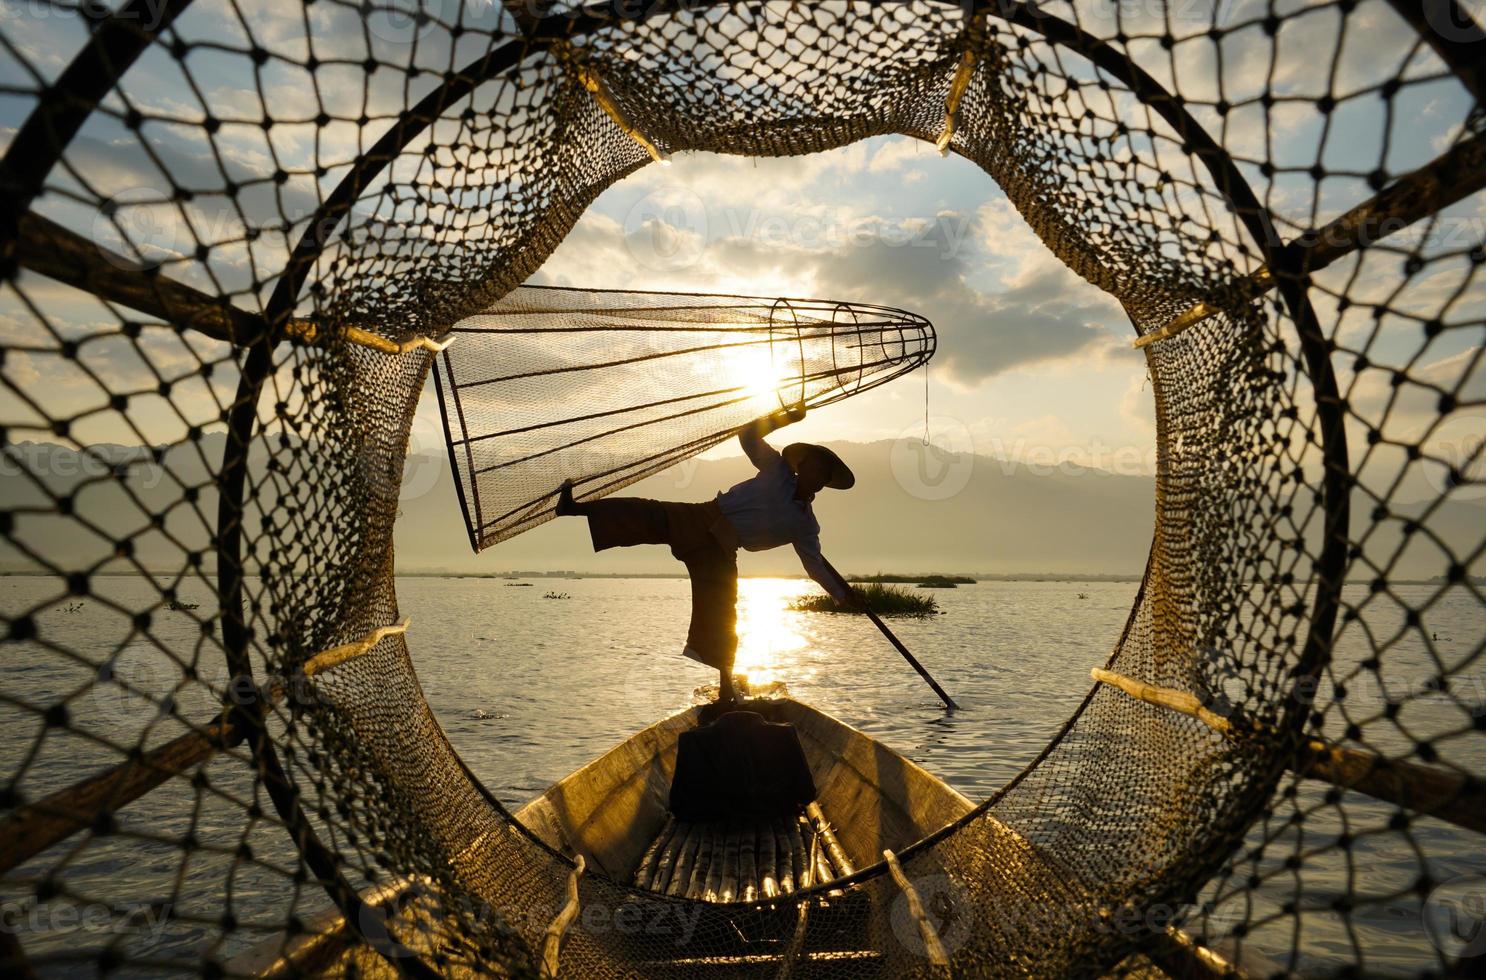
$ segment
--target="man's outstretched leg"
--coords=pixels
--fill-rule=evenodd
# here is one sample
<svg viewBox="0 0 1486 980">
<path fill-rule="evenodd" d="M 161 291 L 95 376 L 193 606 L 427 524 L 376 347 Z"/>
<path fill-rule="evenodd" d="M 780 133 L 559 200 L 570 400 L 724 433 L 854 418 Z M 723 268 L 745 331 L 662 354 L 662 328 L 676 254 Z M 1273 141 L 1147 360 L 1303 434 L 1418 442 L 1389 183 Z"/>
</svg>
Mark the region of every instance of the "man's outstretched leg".
<svg viewBox="0 0 1486 980">
<path fill-rule="evenodd" d="M 614 497 L 593 501 L 577 502 L 572 499 L 572 482 L 565 482 L 561 488 L 555 513 L 559 516 L 583 516 L 587 518 L 592 545 L 596 552 L 611 548 L 653 544 L 674 544 L 668 513 L 669 504 L 651 499 L 632 497 Z"/>
<path fill-rule="evenodd" d="M 642 498 L 612 498 L 576 503 L 570 480 L 561 487 L 555 512 L 560 516 L 586 516 L 594 551 L 617 547 L 651 544 L 670 544 L 673 556 L 687 565 L 692 587 L 692 614 L 684 656 L 719 670 L 719 701 L 736 701 L 732 675 L 736 645 L 736 548 L 722 543 L 712 531 L 723 519 L 715 502 L 695 503 L 664 502 Z"/>
</svg>

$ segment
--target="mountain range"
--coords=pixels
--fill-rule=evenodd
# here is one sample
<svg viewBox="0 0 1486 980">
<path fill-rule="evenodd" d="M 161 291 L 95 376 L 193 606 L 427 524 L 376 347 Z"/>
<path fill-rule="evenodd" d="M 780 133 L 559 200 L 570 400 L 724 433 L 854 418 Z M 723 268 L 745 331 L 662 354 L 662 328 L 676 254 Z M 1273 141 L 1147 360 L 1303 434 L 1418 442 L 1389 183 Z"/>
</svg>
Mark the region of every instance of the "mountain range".
<svg viewBox="0 0 1486 980">
<path fill-rule="evenodd" d="M 858 484 L 851 492 L 824 491 L 815 502 L 824 552 L 836 567 L 849 574 L 950 572 L 989 575 L 1138 576 L 1144 567 L 1154 520 L 1154 479 L 1071 465 L 1041 468 L 989 456 L 946 453 L 910 440 L 830 444 L 855 470 Z M 42 478 L 50 493 L 70 496 L 78 514 L 102 533 L 91 532 L 72 519 L 25 512 L 49 503 L 13 460 L 0 465 L 0 504 L 13 513 L 14 536 L 62 567 L 82 567 L 108 556 L 111 537 L 133 534 L 136 558 L 148 568 L 180 568 L 180 546 L 206 550 L 217 503 L 207 470 L 220 458 L 224 436 L 207 435 L 196 445 L 163 450 L 164 467 L 150 465 L 151 450 L 138 447 L 94 447 L 88 456 L 52 443 L 25 443 L 7 448 Z M 470 549 L 447 458 L 442 454 L 413 454 L 404 466 L 403 497 L 395 535 L 397 565 L 400 573 L 493 575 L 515 570 L 569 570 L 582 574 L 661 574 L 681 571 L 664 547 L 639 548 L 593 554 L 582 520 L 554 520 L 476 555 Z M 626 489 L 621 493 L 691 501 L 707 499 L 753 472 L 743 456 L 691 460 Z M 1486 526 L 1486 505 L 1450 501 L 1429 516 L 1429 529 L 1462 553 L 1476 547 Z M 1408 547 L 1389 573 L 1392 578 L 1428 579 L 1444 574 L 1446 561 L 1437 546 Z M 743 575 L 799 575 L 799 565 L 789 548 L 740 556 Z M 1401 539 L 1402 521 L 1388 521 L 1374 532 L 1369 554 L 1386 556 Z M 197 487 L 195 503 L 170 509 L 159 528 L 149 529 L 152 514 L 179 500 L 183 486 Z M 17 549 L 0 541 L 0 569 L 14 571 L 29 567 Z M 1354 505 L 1353 538 L 1371 522 L 1372 503 Z M 1392 507 L 1397 515 L 1421 513 L 1427 501 Z M 122 482 L 96 479 L 109 465 L 122 475 Z"/>
</svg>

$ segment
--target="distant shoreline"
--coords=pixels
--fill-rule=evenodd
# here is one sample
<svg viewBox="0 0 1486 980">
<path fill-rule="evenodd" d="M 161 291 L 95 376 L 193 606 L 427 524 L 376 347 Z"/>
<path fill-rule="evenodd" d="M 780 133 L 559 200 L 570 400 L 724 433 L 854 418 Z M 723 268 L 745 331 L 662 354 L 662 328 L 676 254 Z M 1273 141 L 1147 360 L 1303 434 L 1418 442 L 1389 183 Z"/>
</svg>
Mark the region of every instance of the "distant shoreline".
<svg viewBox="0 0 1486 980">
<path fill-rule="evenodd" d="M 396 579 L 476 579 L 497 581 L 512 579 L 622 579 L 687 580 L 684 573 L 542 571 L 491 572 L 484 573 L 414 570 L 396 573 Z M 1140 583 L 1141 575 L 1048 572 L 988 573 L 952 573 L 952 575 L 973 578 L 979 582 L 1039 582 Z M 27 570 L 0 570 L 0 578 L 57 578 L 53 573 Z M 1447 580 L 1443 576 L 1432 579 L 1392 579 L 1391 585 L 1443 585 Z M 100 570 L 90 573 L 93 577 L 139 577 L 143 574 L 135 570 Z M 806 581 L 803 576 L 756 574 L 743 574 L 741 579 L 765 579 L 796 578 Z M 180 573 L 177 569 L 152 571 L 142 573 L 162 578 L 178 578 Z M 1359 577 L 1347 580 L 1349 585 L 1367 584 L 1372 579 Z M 864 580 L 880 574 L 874 572 L 872 576 L 848 574 L 847 578 L 856 581 Z M 1486 576 L 1470 576 L 1469 581 L 1474 584 L 1486 584 Z M 893 576 L 906 582 L 919 580 L 919 576 Z M 216 574 L 201 574 L 200 579 L 215 580 Z M 257 578 L 259 574 L 249 571 L 246 577 Z"/>
</svg>

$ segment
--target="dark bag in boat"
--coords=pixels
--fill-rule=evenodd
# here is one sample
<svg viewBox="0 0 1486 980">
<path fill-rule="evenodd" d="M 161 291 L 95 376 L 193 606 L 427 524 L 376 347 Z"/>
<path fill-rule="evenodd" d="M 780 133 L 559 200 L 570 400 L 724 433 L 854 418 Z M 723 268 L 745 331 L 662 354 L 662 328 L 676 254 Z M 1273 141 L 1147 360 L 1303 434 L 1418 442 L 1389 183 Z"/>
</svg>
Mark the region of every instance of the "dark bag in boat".
<svg viewBox="0 0 1486 980">
<path fill-rule="evenodd" d="M 754 711 L 732 711 L 706 725 L 679 735 L 677 761 L 670 793 L 670 810 L 678 820 L 695 822 L 740 817 L 768 818 L 793 815 L 816 798 L 816 788 L 794 725 L 770 722 Z"/>
</svg>

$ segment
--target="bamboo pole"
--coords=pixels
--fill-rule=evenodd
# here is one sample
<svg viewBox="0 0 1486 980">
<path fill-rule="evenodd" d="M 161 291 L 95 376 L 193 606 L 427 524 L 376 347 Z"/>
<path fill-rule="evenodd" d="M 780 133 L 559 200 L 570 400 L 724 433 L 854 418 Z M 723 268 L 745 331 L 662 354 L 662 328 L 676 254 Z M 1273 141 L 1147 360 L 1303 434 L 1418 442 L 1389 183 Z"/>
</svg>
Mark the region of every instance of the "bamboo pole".
<svg viewBox="0 0 1486 980">
<path fill-rule="evenodd" d="M 776 819 L 775 824 L 776 852 L 776 871 L 779 889 L 782 894 L 791 894 L 795 889 L 795 858 L 793 852 L 793 843 L 789 830 L 789 822 L 784 819 Z"/>
<path fill-rule="evenodd" d="M 635 886 L 642 889 L 648 889 L 653 879 L 659 854 L 663 847 L 675 830 L 676 822 L 673 816 L 667 816 L 666 821 L 659 832 L 646 850 L 636 871 Z"/>
<path fill-rule="evenodd" d="M 827 853 L 839 876 L 847 876 L 853 874 L 855 869 L 853 864 L 840 844 L 829 822 L 817 802 L 812 801 L 807 808 L 807 813 L 817 826 Z"/>
<path fill-rule="evenodd" d="M 195 330 L 206 336 L 240 346 L 250 345 L 271 332 L 267 321 L 262 316 L 180 282 L 80 236 L 45 217 L 28 212 L 20 220 L 15 249 L 18 262 L 25 268 L 105 299 L 157 317 L 174 326 Z M 454 336 L 441 341 L 418 335 L 400 343 L 356 326 L 346 326 L 338 334 L 347 342 L 393 355 L 403 355 L 420 348 L 437 354 L 448 347 Z M 282 339 L 307 345 L 321 343 L 337 333 L 310 319 L 290 319 L 283 322 Z"/>
<path fill-rule="evenodd" d="M 1144 951 L 1151 961 L 1169 977 L 1179 977 L 1185 980 L 1247 980 L 1247 973 L 1213 950 L 1198 943 L 1191 936 L 1169 925 L 1163 933 L 1156 935 Z"/>
<path fill-rule="evenodd" d="M 573 48 L 567 42 L 560 40 L 553 43 L 554 50 L 572 67 L 581 83 L 598 105 L 618 128 L 640 146 L 654 161 L 664 164 L 669 163 L 669 156 L 658 148 L 655 143 L 638 129 L 620 105 L 602 76 L 593 67 L 578 60 Z"/>
<path fill-rule="evenodd" d="M 578 882 L 585 869 L 585 859 L 580 855 L 576 859 L 575 866 L 567 879 L 567 902 L 545 932 L 542 971 L 543 978 L 554 978 L 558 976 L 559 954 L 562 941 L 567 931 L 579 913 L 579 901 Z"/>
<path fill-rule="evenodd" d="M 1388 759 L 1376 753 L 1339 746 L 1316 738 L 1307 739 L 1292 770 L 1302 776 L 1379 799 L 1481 833 L 1486 833 L 1486 789 L 1465 774 L 1401 760 Z M 1141 701 L 1194 717 L 1226 737 L 1235 735 L 1235 724 L 1205 708 L 1192 693 L 1151 685 L 1096 667 L 1090 673 L 1097 682 L 1108 684 Z"/>
<path fill-rule="evenodd" d="M 703 898 L 705 902 L 720 902 L 727 846 L 725 834 L 720 826 L 714 823 L 709 834 L 712 841 L 712 851 Z"/>
<path fill-rule="evenodd" d="M 947 156 L 956 130 L 960 103 L 973 77 L 977 59 L 973 51 L 967 48 L 962 54 L 945 99 L 944 129 L 936 142 L 936 148 L 942 156 Z"/>
<path fill-rule="evenodd" d="M 691 824 L 686 839 L 681 848 L 666 891 L 667 895 L 677 897 L 684 895 L 690 884 L 693 867 L 704 831 L 697 824 Z"/>
<path fill-rule="evenodd" d="M 1204 706 L 1196 696 L 1191 693 L 1149 684 L 1102 668 L 1093 668 L 1090 675 L 1095 681 L 1114 687 L 1139 700 L 1195 718 L 1219 733 L 1227 735 L 1230 730 L 1230 720 L 1216 714 Z"/>
<path fill-rule="evenodd" d="M 1314 232 L 1288 244 L 1287 249 L 1300 251 L 1303 259 L 1296 265 L 1308 274 L 1322 270 L 1340 258 L 1395 233 L 1462 200 L 1486 186 L 1486 135 L 1459 142 L 1433 161 L 1401 177 L 1375 195 Z M 1224 310 L 1201 301 L 1161 327 L 1133 341 L 1133 346 L 1138 349 L 1176 335 Z M 1240 300 L 1257 298 L 1276 284 L 1269 269 L 1262 269 L 1238 284 Z"/>
<path fill-rule="evenodd" d="M 668 815 L 660 830 L 645 851 L 636 870 L 634 883 L 637 888 L 648 889 L 654 873 L 659 854 L 665 842 L 674 831 L 675 823 L 674 817 Z"/>
<path fill-rule="evenodd" d="M 1203 302 L 1198 302 L 1156 330 L 1135 339 L 1131 345 L 1137 350 L 1178 334 L 1222 312 L 1223 308 Z M 1237 284 L 1237 298 L 1240 303 L 1254 300 L 1275 285 L 1268 268 L 1262 268 Z"/>
<path fill-rule="evenodd" d="M 804 946 L 808 930 L 809 908 L 812 900 L 806 899 L 799 902 L 795 927 L 790 941 L 781 959 L 780 969 L 777 975 L 778 980 L 788 980 L 793 974 L 795 965 Z"/>
<path fill-rule="evenodd" d="M 958 710 L 959 706 L 944 690 L 923 666 L 869 606 L 862 602 L 861 608 L 869 618 L 923 679 L 927 682 L 949 710 Z M 853 594 L 848 582 L 829 562 L 822 559 L 823 564 L 827 571 L 848 594 Z"/>
<path fill-rule="evenodd" d="M 20 218 L 14 256 L 22 267 L 104 299 L 156 317 L 175 326 L 195 330 L 211 338 L 242 346 L 251 344 L 269 333 L 269 326 L 261 315 L 237 307 L 222 299 L 186 285 L 89 240 L 40 215 L 28 213 Z"/>
<path fill-rule="evenodd" d="M 1338 746 L 1316 739 L 1309 739 L 1303 748 L 1300 762 L 1295 769 L 1301 776 L 1358 792 L 1479 833 L 1486 833 L 1486 787 L 1465 774 L 1405 761 L 1388 759 L 1376 754 Z"/>
<path fill-rule="evenodd" d="M 827 852 L 824 847 L 818 847 L 815 852 L 815 862 L 814 879 L 819 883 L 825 883 L 833 880 L 837 876 L 833 873 Z"/>
<path fill-rule="evenodd" d="M 711 869 L 715 835 L 710 827 L 701 835 L 690 878 L 685 893 L 685 897 L 692 900 L 700 900 L 704 898 Z"/>
<path fill-rule="evenodd" d="M 758 838 L 758 858 L 760 885 L 759 890 L 762 898 L 770 899 L 778 897 L 780 891 L 777 856 L 779 848 L 775 822 L 761 823 Z"/>
<path fill-rule="evenodd" d="M 793 877 L 797 889 L 805 889 L 813 866 L 813 861 L 801 831 L 803 816 L 797 814 L 790 819 L 788 829 L 790 837 L 790 852 Z"/>
<path fill-rule="evenodd" d="M 170 780 L 213 758 L 225 747 L 236 743 L 243 735 L 229 714 L 228 718 L 187 733 L 136 758 L 126 760 L 33 803 L 22 806 L 0 822 L 0 875 L 85 828 L 110 824 L 113 813 Z M 266 698 L 269 706 L 281 700 L 286 692 L 281 685 L 270 686 Z"/>
<path fill-rule="evenodd" d="M 678 824 L 675 831 L 664 846 L 658 858 L 656 870 L 650 885 L 651 890 L 664 893 L 670 881 L 671 874 L 680 850 L 691 830 L 691 824 Z"/>
<path fill-rule="evenodd" d="M 794 933 L 782 959 L 778 980 L 787 980 L 791 977 L 804 946 L 808 930 L 809 908 L 812 900 L 807 898 L 799 903 Z M 805 852 L 803 839 L 799 831 L 801 817 L 797 816 L 792 823 L 792 855 L 804 852 L 802 858 L 797 858 L 801 868 L 796 879 L 801 890 L 809 888 L 813 882 L 813 870 L 817 857 L 818 838 L 811 837 L 811 850 Z"/>
<path fill-rule="evenodd" d="M 410 618 L 404 618 L 399 624 L 380 627 L 352 642 L 328 649 L 315 654 L 306 661 L 302 669 L 305 676 L 312 677 L 366 653 L 387 637 L 405 633 L 411 622 Z"/>
<path fill-rule="evenodd" d="M 756 856 L 756 832 L 752 826 L 746 824 L 739 836 L 740 842 L 739 887 L 738 900 L 752 902 L 757 900 L 759 892 L 759 878 Z"/>
<path fill-rule="evenodd" d="M 948 968 L 949 960 L 935 927 L 926 914 L 919 896 L 911 881 L 906 876 L 893 850 L 884 850 L 883 855 L 892 878 L 904 894 L 910 914 L 915 921 L 925 948 L 925 954 L 931 965 L 937 968 Z"/>
<path fill-rule="evenodd" d="M 738 870 L 740 842 L 736 825 L 729 823 L 724 839 L 724 857 L 718 896 L 718 901 L 724 903 L 733 902 L 739 893 Z"/>
</svg>

